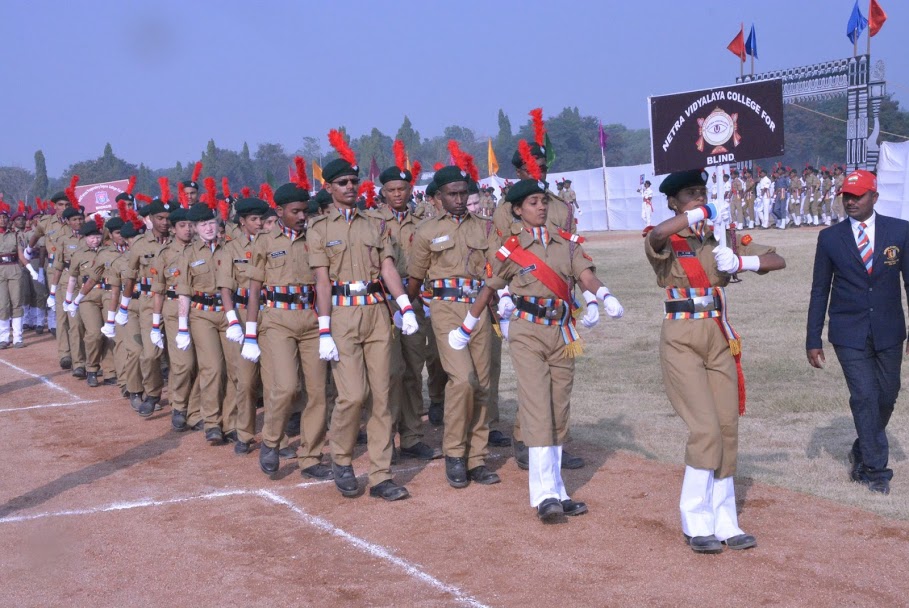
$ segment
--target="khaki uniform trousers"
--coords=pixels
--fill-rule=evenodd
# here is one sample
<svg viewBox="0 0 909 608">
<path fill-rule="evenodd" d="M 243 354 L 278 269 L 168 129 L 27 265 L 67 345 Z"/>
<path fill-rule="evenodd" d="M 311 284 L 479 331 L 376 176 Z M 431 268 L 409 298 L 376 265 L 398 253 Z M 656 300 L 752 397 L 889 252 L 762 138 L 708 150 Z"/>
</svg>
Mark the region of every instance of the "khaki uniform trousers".
<svg viewBox="0 0 909 608">
<path fill-rule="evenodd" d="M 731 221 L 737 225 L 741 224 L 744 220 L 743 204 L 741 198 L 737 197 L 731 197 L 730 201 Z"/>
<path fill-rule="evenodd" d="M 422 421 L 423 408 L 422 387 L 422 370 L 426 357 L 426 331 L 432 329 L 426 327 L 422 306 L 413 307 L 420 327 L 416 333 L 406 337 L 396 326 L 391 346 L 389 404 L 395 430 L 400 434 L 400 447 L 409 449 L 423 439 Z"/>
<path fill-rule="evenodd" d="M 104 324 L 103 293 L 100 288 L 95 288 L 88 293 L 78 307 L 76 318 L 71 320 L 78 319 L 84 329 L 85 367 L 87 372 L 100 372 L 103 358 L 105 361 L 105 370 L 111 374 L 110 353 L 107 352 L 107 338 L 100 332 Z"/>
<path fill-rule="evenodd" d="M 748 221 L 753 222 L 757 222 L 757 218 L 755 216 L 755 197 L 752 195 L 746 195 L 745 200 L 744 211 Z"/>
<path fill-rule="evenodd" d="M 688 466 L 700 469 L 714 470 L 716 479 L 734 475 L 736 469 L 738 434 L 738 385 L 735 361 L 729 350 L 728 342 L 714 319 L 684 320 L 664 320 L 661 331 L 660 354 L 665 389 L 673 407 L 689 428 L 685 460 Z"/>
<path fill-rule="evenodd" d="M 139 362 L 142 346 L 140 337 L 139 314 L 139 302 L 135 299 L 131 299 L 128 309 L 128 319 L 126 324 L 115 326 L 116 334 L 114 352 L 114 357 L 116 364 L 116 371 L 120 387 L 131 393 L 143 393 L 143 387 L 142 376 Z"/>
<path fill-rule="evenodd" d="M 842 195 L 837 195 L 834 199 L 832 207 L 832 214 L 836 216 L 840 221 L 845 217 L 845 212 L 843 203 L 843 199 Z"/>
<path fill-rule="evenodd" d="M 473 330 L 467 348 L 460 350 L 453 350 L 448 342 L 448 333 L 461 325 L 472 304 L 432 300 L 430 304 L 432 325 L 434 330 L 442 364 L 449 377 L 445 393 L 443 448 L 444 456 L 466 458 L 468 470 L 483 465 L 488 451 L 489 427 L 487 417 L 489 382 L 490 342 L 492 335 L 489 316 L 484 313 Z"/>
<path fill-rule="evenodd" d="M 73 370 L 85 366 L 84 328 L 78 315 L 74 318 L 70 317 L 68 313 L 63 310 L 69 275 L 64 270 L 56 288 L 55 301 L 55 311 L 57 326 L 57 333 L 58 351 L 60 358 L 71 356 Z"/>
<path fill-rule="evenodd" d="M 242 343 L 228 341 L 225 352 L 227 364 L 228 387 L 233 389 L 226 392 L 225 401 L 232 400 L 235 415 L 232 421 L 234 426 L 228 427 L 228 431 L 235 430 L 240 442 L 252 442 L 255 437 L 256 411 L 259 383 L 259 364 L 244 359 L 241 355 Z M 246 318 L 246 309 L 237 307 L 238 320 L 242 328 L 245 328 Z"/>
<path fill-rule="evenodd" d="M 350 466 L 361 415 L 367 401 L 367 397 L 371 397 L 371 410 L 367 423 L 370 485 L 374 486 L 392 477 L 390 469 L 393 446 L 391 414 L 388 403 L 389 381 L 389 366 L 391 354 L 391 322 L 384 302 L 370 305 L 352 306 L 336 306 L 332 308 L 331 332 L 339 353 L 339 361 L 332 361 L 332 371 L 338 393 L 331 420 L 330 444 L 333 462 L 340 466 Z"/>
<path fill-rule="evenodd" d="M 194 348 L 198 367 L 198 377 L 200 396 L 200 408 L 205 430 L 217 428 L 226 433 L 234 428 L 236 417 L 236 403 L 225 403 L 226 375 L 225 355 L 229 342 L 226 337 L 227 321 L 224 311 L 205 311 L 191 308 L 189 322 L 192 341 L 191 348 Z"/>
<path fill-rule="evenodd" d="M 810 215 L 820 215 L 823 205 L 823 199 L 821 193 L 816 193 L 810 201 L 809 206 L 809 210 Z"/>
<path fill-rule="evenodd" d="M 445 387 L 448 381 L 448 377 L 442 366 L 435 335 L 431 325 L 431 318 L 424 318 L 426 341 L 426 367 L 428 376 L 427 383 L 428 396 L 431 403 L 443 403 L 445 396 Z"/>
<path fill-rule="evenodd" d="M 161 363 L 164 351 L 151 343 L 150 334 L 152 327 L 152 319 L 154 298 L 149 296 L 149 292 L 142 292 L 139 298 L 139 309 L 140 339 L 142 343 L 142 350 L 140 356 L 140 366 L 142 374 L 145 396 L 160 398 L 163 387 L 163 378 L 161 368 Z"/>
<path fill-rule="evenodd" d="M 495 423 L 500 421 L 499 405 L 499 383 L 501 375 L 502 352 L 503 339 L 493 331 L 490 341 L 490 361 L 489 374 L 490 378 L 488 398 L 488 418 L 490 423 Z"/>
<path fill-rule="evenodd" d="M 40 282 L 31 278 L 30 274 L 26 273 L 32 283 L 33 301 L 32 306 L 44 309 L 46 309 L 46 303 L 49 293 L 47 286 L 44 284 L 48 281 L 46 271 L 44 282 Z M 42 268 L 38 262 L 38 260 L 32 260 L 29 264 L 37 271 Z"/>
<path fill-rule="evenodd" d="M 176 344 L 176 336 L 178 331 L 179 307 L 179 299 L 168 299 L 165 295 L 165 299 L 162 309 L 162 315 L 167 343 L 168 356 L 170 365 L 168 379 L 168 398 L 171 408 L 185 414 L 189 426 L 195 425 L 201 418 L 201 399 L 195 348 L 191 347 L 185 351 L 178 348 Z"/>
<path fill-rule="evenodd" d="M 23 295 L 21 287 L 21 275 L 26 273 L 16 264 L 0 264 L 0 319 L 7 320 L 23 316 Z"/>
<path fill-rule="evenodd" d="M 321 462 L 326 436 L 327 415 L 326 382 L 328 371 L 326 363 L 319 358 L 319 332 L 317 316 L 312 309 L 292 310 L 265 308 L 259 314 L 259 338 L 262 354 L 262 370 L 269 370 L 267 375 L 263 374 L 264 392 L 264 422 L 262 432 L 262 442 L 269 447 L 279 449 L 289 443 L 284 430 L 299 401 L 301 372 L 305 388 L 306 404 L 301 413 L 300 433 L 301 439 L 297 454 L 299 468 L 307 468 Z M 255 416 L 255 401 L 251 403 L 253 420 Z"/>
<path fill-rule="evenodd" d="M 561 446 L 567 439 L 570 413 L 570 398 L 573 386 L 574 372 L 574 359 L 563 356 L 565 345 L 558 325 L 544 326 L 514 317 L 509 326 L 509 350 L 512 359 L 518 390 L 518 418 L 523 441 L 529 447 Z"/>
</svg>

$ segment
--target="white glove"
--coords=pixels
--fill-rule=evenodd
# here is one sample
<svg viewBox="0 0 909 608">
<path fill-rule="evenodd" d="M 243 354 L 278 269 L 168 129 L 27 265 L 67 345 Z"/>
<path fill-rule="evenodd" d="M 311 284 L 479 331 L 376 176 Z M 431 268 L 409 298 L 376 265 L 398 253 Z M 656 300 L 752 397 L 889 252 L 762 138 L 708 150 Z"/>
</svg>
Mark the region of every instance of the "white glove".
<svg viewBox="0 0 909 608">
<path fill-rule="evenodd" d="M 46 279 L 45 272 L 43 268 L 39 268 L 37 272 L 37 276 L 36 280 L 40 283 L 42 284 L 46 284 Z"/>
<path fill-rule="evenodd" d="M 164 344 L 162 334 L 160 329 L 161 317 L 161 313 L 152 313 L 152 328 L 150 332 L 150 340 L 158 349 L 164 349 Z"/>
<path fill-rule="evenodd" d="M 108 320 L 102 327 L 100 331 L 106 337 L 111 339 L 115 339 L 115 324 L 113 320 Z"/>
<path fill-rule="evenodd" d="M 731 210 L 728 201 L 722 200 L 723 201 L 718 200 L 712 203 L 715 207 L 716 211 L 716 216 L 711 220 L 716 224 L 727 226 L 731 223 Z"/>
<path fill-rule="evenodd" d="M 239 322 L 236 311 L 232 310 L 227 312 L 226 316 L 229 322 L 228 328 L 226 330 L 226 336 L 228 340 L 242 344 L 244 341 L 244 333 Z"/>
<path fill-rule="evenodd" d="M 73 303 L 73 298 L 72 293 L 68 292 L 67 291 L 63 307 L 64 312 L 68 313 L 71 317 L 75 317 L 77 312 L 77 305 Z"/>
<path fill-rule="evenodd" d="M 613 296 L 605 286 L 601 286 L 597 292 L 596 297 L 603 302 L 605 311 L 610 318 L 620 318 L 624 315 L 624 310 L 618 299 Z"/>
<path fill-rule="evenodd" d="M 584 291 L 583 296 L 586 303 L 586 312 L 580 321 L 582 325 L 587 328 L 592 328 L 599 322 L 599 304 L 596 295 L 588 291 Z"/>
<path fill-rule="evenodd" d="M 402 327 L 402 316 L 400 311 L 396 311 L 393 316 L 393 322 L 395 326 L 399 329 L 403 328 Z"/>
<path fill-rule="evenodd" d="M 717 246 L 713 251 L 718 271 L 722 272 L 731 273 L 737 272 L 739 269 L 739 259 L 729 247 L 721 247 Z"/>
<path fill-rule="evenodd" d="M 55 308 L 56 301 L 55 298 L 55 294 L 51 292 L 46 301 L 46 306 L 51 309 Z"/>
<path fill-rule="evenodd" d="M 31 276 L 31 278 L 35 281 L 39 281 L 40 274 L 30 265 L 26 265 L 25 267 Z"/>
<path fill-rule="evenodd" d="M 507 341 L 508 337 L 508 332 L 510 324 L 510 319 L 500 319 L 499 324 L 500 330 L 502 334 L 502 338 Z"/>
<path fill-rule="evenodd" d="M 115 320 L 116 324 L 121 325 L 125 325 L 128 320 L 128 308 L 131 298 L 128 296 L 121 296 L 119 308 L 115 316 Z"/>
<path fill-rule="evenodd" d="M 25 259 L 29 261 L 33 259 L 34 257 L 34 250 L 30 247 L 26 247 L 23 252 Z"/>
<path fill-rule="evenodd" d="M 419 326 L 409 298 L 407 294 L 403 294 L 396 299 L 396 302 L 401 309 L 401 328 L 402 334 L 409 336 L 415 333 L 419 330 Z"/>
<path fill-rule="evenodd" d="M 190 333 L 188 327 L 188 321 L 187 317 L 178 317 L 178 331 L 175 340 L 176 346 L 181 350 L 188 350 L 192 342 Z"/>
<path fill-rule="evenodd" d="M 252 362 L 257 362 L 261 356 L 261 352 L 257 340 L 257 322 L 246 322 L 246 329 L 241 352 L 241 356 L 245 359 Z"/>
<path fill-rule="evenodd" d="M 480 319 L 472 315 L 468 312 L 461 326 L 449 332 L 448 340 L 451 347 L 455 350 L 462 350 L 468 345 L 472 331 Z"/>
<path fill-rule="evenodd" d="M 500 319 L 503 320 L 510 319 L 515 309 L 513 299 L 507 288 L 498 291 L 497 294 L 500 298 L 498 303 L 497 310 Z"/>
<path fill-rule="evenodd" d="M 326 361 L 339 361 L 339 354 L 335 343 L 330 333 L 330 316 L 319 316 L 318 320 L 320 332 L 319 353 L 320 359 Z"/>
</svg>

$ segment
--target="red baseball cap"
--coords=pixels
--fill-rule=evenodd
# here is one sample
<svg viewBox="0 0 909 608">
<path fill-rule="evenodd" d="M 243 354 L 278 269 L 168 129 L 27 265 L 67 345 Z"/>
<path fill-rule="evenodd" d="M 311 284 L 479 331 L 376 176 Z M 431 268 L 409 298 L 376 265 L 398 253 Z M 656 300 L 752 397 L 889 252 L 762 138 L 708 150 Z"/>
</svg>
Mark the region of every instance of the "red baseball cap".
<svg viewBox="0 0 909 608">
<path fill-rule="evenodd" d="M 851 194 L 857 196 L 861 196 L 870 191 L 877 192 L 877 180 L 875 175 L 869 171 L 861 170 L 855 170 L 846 176 L 840 192 Z"/>
</svg>

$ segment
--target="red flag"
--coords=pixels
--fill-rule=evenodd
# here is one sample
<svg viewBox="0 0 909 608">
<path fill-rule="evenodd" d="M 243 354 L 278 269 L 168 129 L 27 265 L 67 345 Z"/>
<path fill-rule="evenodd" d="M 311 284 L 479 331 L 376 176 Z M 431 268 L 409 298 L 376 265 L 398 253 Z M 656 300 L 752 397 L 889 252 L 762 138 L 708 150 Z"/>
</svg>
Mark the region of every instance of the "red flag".
<svg viewBox="0 0 909 608">
<path fill-rule="evenodd" d="M 746 55 L 744 36 L 743 24 L 741 25 L 740 31 L 726 48 L 735 55 L 740 58 L 740 61 L 744 62 Z"/>
<path fill-rule="evenodd" d="M 869 36 L 873 37 L 879 32 L 887 18 L 886 14 L 876 0 L 870 0 L 870 3 L 868 16 Z"/>
<path fill-rule="evenodd" d="M 371 162 L 368 176 L 370 180 L 374 182 L 378 180 L 380 174 L 380 170 L 376 161 L 374 155 L 371 159 Z"/>
</svg>

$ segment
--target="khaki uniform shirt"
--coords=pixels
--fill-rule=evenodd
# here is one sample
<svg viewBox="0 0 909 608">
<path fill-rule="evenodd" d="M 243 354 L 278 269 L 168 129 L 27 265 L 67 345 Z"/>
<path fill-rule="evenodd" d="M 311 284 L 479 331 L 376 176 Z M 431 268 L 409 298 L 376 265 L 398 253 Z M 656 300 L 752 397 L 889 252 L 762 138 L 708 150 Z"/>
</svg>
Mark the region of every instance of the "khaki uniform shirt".
<svg viewBox="0 0 909 608">
<path fill-rule="evenodd" d="M 197 292 L 213 295 L 218 294 L 216 277 L 217 267 L 217 254 L 224 246 L 221 241 L 216 240 L 214 251 L 211 246 L 200 239 L 196 239 L 186 247 L 179 262 L 176 289 L 177 295 L 190 296 Z"/>
<path fill-rule="evenodd" d="M 498 247 L 498 239 L 490 220 L 468 213 L 460 224 L 454 221 L 446 211 L 439 216 L 426 221 L 420 224 L 414 237 L 407 272 L 409 276 L 421 281 L 425 279 L 432 280 L 450 278 L 462 278 L 483 281 L 493 275 L 491 263 Z"/>
<path fill-rule="evenodd" d="M 805 182 L 805 187 L 807 187 L 808 197 L 810 199 L 814 198 L 819 188 L 820 184 L 818 179 L 815 174 L 811 173 L 806 177 Z"/>
<path fill-rule="evenodd" d="M 280 220 L 271 232 L 258 235 L 253 242 L 251 262 L 246 270 L 247 279 L 262 282 L 266 287 L 311 285 L 316 282 L 309 258 L 309 250 L 306 238 L 302 234 L 293 241 L 284 234 Z M 247 283 L 239 287 L 249 287 Z"/>
<path fill-rule="evenodd" d="M 34 227 L 34 232 L 44 238 L 50 254 L 50 247 L 58 238 L 69 230 L 68 226 L 60 219 L 55 215 L 46 215 L 41 217 Z"/>
<path fill-rule="evenodd" d="M 247 289 L 249 285 L 249 272 L 252 264 L 254 244 L 262 235 L 256 236 L 252 242 L 246 234 L 241 233 L 238 237 L 232 239 L 219 248 L 216 254 L 217 267 L 216 272 L 217 288 L 226 288 L 234 294 L 240 288 Z"/>
<path fill-rule="evenodd" d="M 0 264 L 0 278 L 5 279 L 18 279 L 22 270 L 18 260 L 18 248 L 27 245 L 27 243 L 23 244 L 21 235 L 14 231 L 8 231 L 0 235 L 0 254 L 8 255 L 12 255 L 16 257 L 16 263 L 12 264 Z"/>
<path fill-rule="evenodd" d="M 170 236 L 165 237 L 162 241 L 158 241 L 150 229 L 144 234 L 136 238 L 130 248 L 129 265 L 130 275 L 128 278 L 135 280 L 143 279 L 150 281 L 153 277 L 151 273 L 151 268 L 154 258 L 158 255 L 165 245 L 173 241 Z"/>
<path fill-rule="evenodd" d="M 53 269 L 61 271 L 61 278 L 68 276 L 66 270 L 71 268 L 73 258 L 78 251 L 82 246 L 82 236 L 78 234 L 73 234 L 70 229 L 70 233 L 65 235 L 60 235 L 55 244 L 54 260 Z"/>
<path fill-rule="evenodd" d="M 746 200 L 753 200 L 755 197 L 755 190 L 756 184 L 755 180 L 751 176 L 745 180 L 744 193 Z"/>
<path fill-rule="evenodd" d="M 414 217 L 412 213 L 407 214 L 403 222 L 399 222 L 390 208 L 368 212 L 367 214 L 384 221 L 389 233 L 395 258 L 397 271 L 402 278 L 407 277 L 407 265 L 418 224 L 418 219 Z"/>
<path fill-rule="evenodd" d="M 790 179 L 790 192 L 792 196 L 796 197 L 800 196 L 803 185 L 801 178 L 797 176 Z"/>
<path fill-rule="evenodd" d="M 327 267 L 330 281 L 345 283 L 357 281 L 374 281 L 380 278 L 382 261 L 386 258 L 394 258 L 394 252 L 390 237 L 390 230 L 386 222 L 367 215 L 364 211 L 357 209 L 350 224 L 333 205 L 329 207 L 328 214 L 320 216 L 311 221 L 306 237 L 309 250 L 309 262 L 312 268 Z"/>
<path fill-rule="evenodd" d="M 178 279 L 181 275 L 180 267 L 184 253 L 192 244 L 185 244 L 175 239 L 164 246 L 152 262 L 149 270 L 152 277 L 151 292 L 157 294 L 164 294 L 168 291 L 176 292 Z"/>
<path fill-rule="evenodd" d="M 76 284 L 73 290 L 73 294 L 78 293 L 86 281 L 90 279 L 100 282 L 103 278 L 105 266 L 102 259 L 100 259 L 103 247 L 96 250 L 90 250 L 83 242 L 80 247 L 73 256 L 70 265 L 68 276 L 76 278 Z"/>
<path fill-rule="evenodd" d="M 549 206 L 547 221 L 550 232 L 557 232 L 560 228 L 572 233 L 576 232 L 576 225 L 573 218 L 573 207 L 562 199 L 550 191 L 547 191 Z M 504 200 L 496 207 L 492 217 L 500 244 L 510 236 L 512 224 L 521 221 L 513 216 L 511 203 Z M 569 213 L 571 218 L 569 223 Z"/>
</svg>

